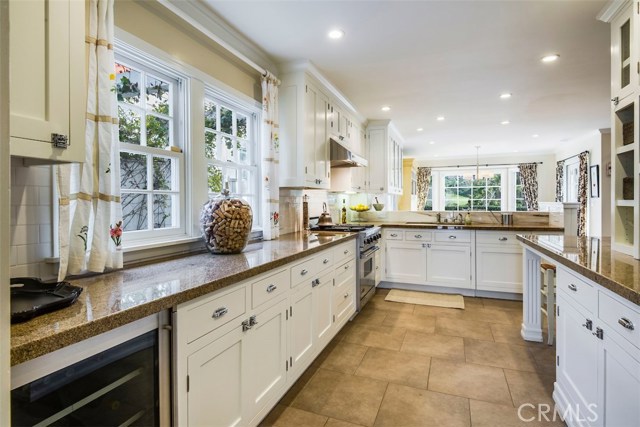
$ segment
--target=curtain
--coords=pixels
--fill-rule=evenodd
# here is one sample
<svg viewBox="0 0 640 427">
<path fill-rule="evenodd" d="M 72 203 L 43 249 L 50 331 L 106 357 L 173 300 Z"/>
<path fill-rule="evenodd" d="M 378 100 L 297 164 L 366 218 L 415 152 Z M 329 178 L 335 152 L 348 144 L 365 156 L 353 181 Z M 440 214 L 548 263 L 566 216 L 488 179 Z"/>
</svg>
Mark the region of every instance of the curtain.
<svg viewBox="0 0 640 427">
<path fill-rule="evenodd" d="M 563 198 L 564 176 L 564 167 L 566 161 L 562 160 L 557 162 L 556 167 L 556 202 L 563 202 Z"/>
<path fill-rule="evenodd" d="M 431 167 L 417 167 L 417 180 L 418 210 L 423 210 L 427 199 L 429 188 L 429 181 L 431 174 Z"/>
<path fill-rule="evenodd" d="M 102 272 L 107 268 L 122 268 L 122 211 L 120 199 L 120 177 L 116 94 L 114 89 L 115 81 L 115 65 L 113 48 L 114 30 L 113 0 L 91 0 L 89 7 L 89 33 L 85 41 L 89 46 L 89 64 L 88 68 L 85 141 L 85 160 L 83 164 L 61 165 L 56 169 L 59 195 L 59 231 L 60 263 L 58 279 L 62 280 L 69 274 L 79 274 L 85 272 Z"/>
<path fill-rule="evenodd" d="M 279 238 L 279 181 L 278 177 L 279 157 L 278 92 L 279 80 L 268 71 L 262 78 L 263 115 L 262 134 L 263 172 L 264 176 L 263 181 L 263 239 L 268 240 Z"/>
<path fill-rule="evenodd" d="M 588 179 L 588 174 L 589 152 L 585 151 L 578 155 L 579 159 L 578 193 L 578 201 L 579 205 L 578 210 L 578 237 L 586 236 L 587 197 Z"/>
<path fill-rule="evenodd" d="M 518 165 L 521 178 L 524 199 L 527 207 L 528 211 L 538 211 L 538 188 L 537 167 L 537 163 L 524 163 Z"/>
</svg>

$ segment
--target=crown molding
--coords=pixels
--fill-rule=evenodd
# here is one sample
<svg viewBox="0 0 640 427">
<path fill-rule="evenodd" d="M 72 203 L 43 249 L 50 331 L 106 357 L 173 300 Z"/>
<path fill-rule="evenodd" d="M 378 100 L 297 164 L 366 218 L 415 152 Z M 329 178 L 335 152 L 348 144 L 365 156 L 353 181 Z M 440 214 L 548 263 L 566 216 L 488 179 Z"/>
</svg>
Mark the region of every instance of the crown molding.
<svg viewBox="0 0 640 427">
<path fill-rule="evenodd" d="M 596 19 L 607 23 L 610 23 L 619 11 L 625 7 L 630 5 L 632 3 L 628 0 L 609 0 L 605 6 L 601 10 L 596 17 Z"/>
</svg>

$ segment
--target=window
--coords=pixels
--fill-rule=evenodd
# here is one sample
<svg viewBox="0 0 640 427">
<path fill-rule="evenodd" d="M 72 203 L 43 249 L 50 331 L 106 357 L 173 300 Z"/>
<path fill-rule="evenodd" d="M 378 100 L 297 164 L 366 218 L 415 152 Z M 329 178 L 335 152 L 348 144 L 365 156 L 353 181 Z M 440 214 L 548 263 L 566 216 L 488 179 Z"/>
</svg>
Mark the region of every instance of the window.
<svg viewBox="0 0 640 427">
<path fill-rule="evenodd" d="M 514 193 L 515 209 L 517 211 L 527 211 L 527 207 L 524 198 L 522 182 L 520 172 L 514 172 L 515 177 L 514 178 L 514 185 L 513 189 Z"/>
<path fill-rule="evenodd" d="M 167 70 L 120 55 L 116 57 L 116 89 L 118 104 L 122 207 L 123 213 L 123 230 L 130 234 L 130 239 L 184 233 L 184 201 L 181 195 L 183 167 L 181 110 L 182 100 L 180 80 Z"/>
<path fill-rule="evenodd" d="M 421 207 L 424 210 L 433 210 L 433 178 L 434 177 L 430 176 L 428 182 L 428 190 L 425 202 L 425 206 Z"/>
<path fill-rule="evenodd" d="M 502 174 L 489 171 L 484 171 L 485 176 L 478 179 L 466 175 L 450 174 L 444 174 L 444 210 L 461 210 L 468 209 L 478 211 L 490 210 L 491 211 L 500 211 L 502 204 Z"/>
<path fill-rule="evenodd" d="M 211 197 L 221 192 L 227 182 L 232 195 L 246 200 L 251 206 L 254 214 L 254 228 L 258 227 L 260 206 L 258 171 L 259 150 L 256 132 L 257 124 L 256 114 L 233 103 L 227 102 L 213 95 L 206 95 L 204 103 L 205 125 L 204 131 L 205 139 L 205 155 L 207 162 L 208 191 Z"/>
</svg>

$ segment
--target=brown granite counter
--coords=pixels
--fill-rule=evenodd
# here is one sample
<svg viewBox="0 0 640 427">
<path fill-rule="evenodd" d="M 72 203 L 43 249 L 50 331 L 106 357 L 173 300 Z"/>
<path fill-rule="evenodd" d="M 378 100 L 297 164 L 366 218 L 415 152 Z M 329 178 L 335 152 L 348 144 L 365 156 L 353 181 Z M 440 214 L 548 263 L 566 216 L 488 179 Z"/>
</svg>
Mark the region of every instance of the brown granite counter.
<svg viewBox="0 0 640 427">
<path fill-rule="evenodd" d="M 176 305 L 236 283 L 338 244 L 355 239 L 356 233 L 320 237 L 294 233 L 281 236 L 278 240 L 266 241 L 248 245 L 240 255 L 212 255 L 208 253 L 188 256 L 81 279 L 71 280 L 72 284 L 84 288 L 77 302 L 69 307 L 11 327 L 11 364 L 16 365 L 134 321 L 170 308 Z"/>
<path fill-rule="evenodd" d="M 632 257 L 615 251 L 611 249 L 610 239 L 586 238 L 578 238 L 577 246 L 565 246 L 563 235 L 518 235 L 517 239 L 525 245 L 530 247 L 551 259 L 636 304 L 640 304 L 640 262 Z"/>
<path fill-rule="evenodd" d="M 381 222 L 373 224 L 386 228 L 430 229 L 451 229 L 452 226 L 457 229 L 499 231 L 522 231 L 545 232 L 562 232 L 564 227 L 558 227 L 546 225 L 511 225 L 491 224 L 483 223 L 467 225 L 462 224 L 440 223 L 442 224 L 425 222 Z"/>
</svg>

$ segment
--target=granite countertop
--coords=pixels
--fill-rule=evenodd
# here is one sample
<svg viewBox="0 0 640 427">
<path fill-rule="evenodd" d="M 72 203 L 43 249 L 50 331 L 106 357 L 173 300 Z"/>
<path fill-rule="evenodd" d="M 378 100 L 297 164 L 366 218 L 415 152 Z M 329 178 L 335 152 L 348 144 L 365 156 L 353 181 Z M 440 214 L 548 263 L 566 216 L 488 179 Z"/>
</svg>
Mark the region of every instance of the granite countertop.
<svg viewBox="0 0 640 427">
<path fill-rule="evenodd" d="M 640 261 L 630 256 L 612 250 L 609 238 L 603 239 L 583 237 L 577 239 L 577 245 L 571 246 L 564 244 L 564 235 L 520 235 L 516 238 L 525 245 L 534 249 L 553 260 L 617 294 L 635 304 L 640 304 Z"/>
<path fill-rule="evenodd" d="M 294 233 L 281 236 L 278 240 L 249 244 L 241 254 L 231 255 L 212 255 L 208 253 L 192 255 L 80 279 L 70 280 L 72 284 L 84 288 L 77 302 L 70 307 L 37 317 L 24 323 L 11 325 L 11 364 L 16 365 L 134 321 L 273 269 L 327 248 L 356 238 L 356 234 L 343 233 L 333 236 L 321 236 Z"/>
<path fill-rule="evenodd" d="M 383 227 L 419 229 L 452 229 L 449 227 L 453 227 L 456 229 L 479 230 L 512 231 L 534 231 L 557 232 L 562 232 L 564 227 L 560 227 L 545 225 L 507 225 L 482 223 L 467 225 L 462 224 L 446 223 L 412 222 L 374 222 L 374 224 Z"/>
</svg>

